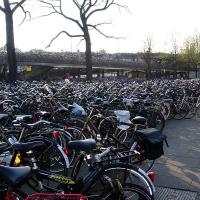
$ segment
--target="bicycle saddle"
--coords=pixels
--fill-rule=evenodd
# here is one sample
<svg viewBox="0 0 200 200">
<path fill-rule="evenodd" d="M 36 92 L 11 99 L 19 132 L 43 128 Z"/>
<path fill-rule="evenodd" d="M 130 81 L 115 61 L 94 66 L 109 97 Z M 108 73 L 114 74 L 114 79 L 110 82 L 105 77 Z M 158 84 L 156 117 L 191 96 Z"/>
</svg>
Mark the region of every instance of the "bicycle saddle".
<svg viewBox="0 0 200 200">
<path fill-rule="evenodd" d="M 40 120 L 34 123 L 30 124 L 25 123 L 21 121 L 15 120 L 14 119 L 13 124 L 19 124 L 23 127 L 30 129 L 31 129 L 44 125 L 51 125 L 52 123 L 48 121 L 42 120 Z"/>
<path fill-rule="evenodd" d="M 4 119 L 7 119 L 8 118 L 8 114 L 0 114 L 0 121 Z"/>
<path fill-rule="evenodd" d="M 27 166 L 23 167 L 12 167 L 4 166 L 0 166 L 0 177 L 2 177 L 4 181 L 8 183 L 9 184 L 13 185 L 13 186 L 23 183 L 27 177 L 28 177 L 31 172 L 31 168 Z"/>
<path fill-rule="evenodd" d="M 146 119 L 145 118 L 140 116 L 137 116 L 133 118 L 132 121 L 134 124 L 138 124 L 145 125 L 146 121 Z"/>
<path fill-rule="evenodd" d="M 44 111 L 40 111 L 35 114 L 39 117 L 45 117 L 43 118 L 47 117 L 50 117 L 51 114 L 48 112 Z"/>
<path fill-rule="evenodd" d="M 17 115 L 15 116 L 17 121 L 21 121 L 26 122 L 31 120 L 32 119 L 32 115 Z"/>
<path fill-rule="evenodd" d="M 35 142 L 19 143 L 17 142 L 12 145 L 12 147 L 14 150 L 26 152 L 27 151 L 32 150 L 39 147 L 45 146 L 45 143 L 41 141 L 35 141 Z"/>
<path fill-rule="evenodd" d="M 79 140 L 69 141 L 68 143 L 68 147 L 69 147 L 78 151 L 83 151 L 88 153 L 95 149 L 96 147 L 96 141 L 93 139 L 86 139 L 84 140 Z"/>
</svg>

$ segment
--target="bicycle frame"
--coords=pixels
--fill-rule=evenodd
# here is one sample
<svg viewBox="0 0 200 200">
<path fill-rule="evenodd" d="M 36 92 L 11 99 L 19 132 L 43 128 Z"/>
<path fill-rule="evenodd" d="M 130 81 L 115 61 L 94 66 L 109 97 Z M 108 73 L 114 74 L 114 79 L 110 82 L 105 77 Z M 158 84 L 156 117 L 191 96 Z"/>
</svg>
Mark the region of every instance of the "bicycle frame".
<svg viewBox="0 0 200 200">
<path fill-rule="evenodd" d="M 102 174 L 106 169 L 112 170 L 113 169 L 122 169 L 128 172 L 125 175 L 124 180 L 126 180 L 126 176 L 129 172 L 132 176 L 130 177 L 137 177 L 141 180 L 146 184 L 150 194 L 152 197 L 155 191 L 155 188 L 152 182 L 148 176 L 142 169 L 134 167 L 133 165 L 121 163 L 118 163 L 118 165 L 112 164 L 106 164 L 104 167 L 103 163 L 99 164 L 81 180 L 74 180 L 73 178 L 57 175 L 41 170 L 38 169 L 34 170 L 34 175 L 35 173 L 37 177 L 43 177 L 61 184 L 65 190 L 63 191 L 69 193 L 69 191 L 73 193 L 87 194 L 91 187 L 95 182 L 98 178 L 99 179 L 104 183 L 103 179 Z M 55 190 L 51 191 L 49 192 L 55 192 Z"/>
</svg>

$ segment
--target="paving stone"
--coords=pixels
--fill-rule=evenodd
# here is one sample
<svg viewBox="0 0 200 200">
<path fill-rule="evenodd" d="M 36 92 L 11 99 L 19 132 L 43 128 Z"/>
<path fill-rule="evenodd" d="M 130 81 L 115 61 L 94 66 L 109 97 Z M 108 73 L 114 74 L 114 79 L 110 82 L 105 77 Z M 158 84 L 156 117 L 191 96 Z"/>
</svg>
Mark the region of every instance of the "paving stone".
<svg viewBox="0 0 200 200">
<path fill-rule="evenodd" d="M 155 200 L 197 200 L 197 197 L 198 193 L 196 192 L 181 190 L 173 189 L 171 188 L 157 187 L 157 191 L 155 195 Z"/>
</svg>

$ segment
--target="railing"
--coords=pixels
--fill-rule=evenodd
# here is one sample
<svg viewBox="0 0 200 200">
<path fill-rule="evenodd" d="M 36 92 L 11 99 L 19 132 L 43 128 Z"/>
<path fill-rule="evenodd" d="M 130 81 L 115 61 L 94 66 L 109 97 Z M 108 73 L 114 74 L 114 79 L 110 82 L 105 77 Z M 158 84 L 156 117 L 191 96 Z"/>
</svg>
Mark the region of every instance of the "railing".
<svg viewBox="0 0 200 200">
<path fill-rule="evenodd" d="M 31 51 L 29 52 L 18 52 L 16 53 L 17 59 L 17 63 L 27 65 L 31 63 L 48 63 L 52 65 L 55 64 L 64 64 L 81 65 L 85 65 L 85 54 L 80 52 L 75 53 L 69 52 L 53 52 L 35 51 Z M 93 52 L 92 57 L 93 66 L 101 66 L 116 67 L 120 67 L 133 68 L 138 69 L 143 68 L 143 64 L 140 62 L 136 62 L 136 54 L 106 54 L 94 53 Z M 4 52 L 0 52 L 0 65 L 6 63 L 6 53 Z"/>
</svg>

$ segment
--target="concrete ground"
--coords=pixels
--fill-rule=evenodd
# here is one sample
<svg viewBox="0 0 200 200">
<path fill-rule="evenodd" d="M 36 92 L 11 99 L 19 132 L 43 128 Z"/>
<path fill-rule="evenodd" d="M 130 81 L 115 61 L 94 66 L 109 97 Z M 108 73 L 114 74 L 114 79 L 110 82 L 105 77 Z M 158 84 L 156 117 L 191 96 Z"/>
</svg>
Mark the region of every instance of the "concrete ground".
<svg viewBox="0 0 200 200">
<path fill-rule="evenodd" d="M 156 162 L 154 169 L 157 175 L 155 185 L 157 186 L 173 188 L 193 191 L 200 192 L 200 119 L 185 119 L 183 120 L 176 120 L 168 121 L 165 129 L 164 130 L 164 134 L 166 134 L 168 138 L 169 148 L 165 147 L 165 155 L 160 158 Z"/>
</svg>

